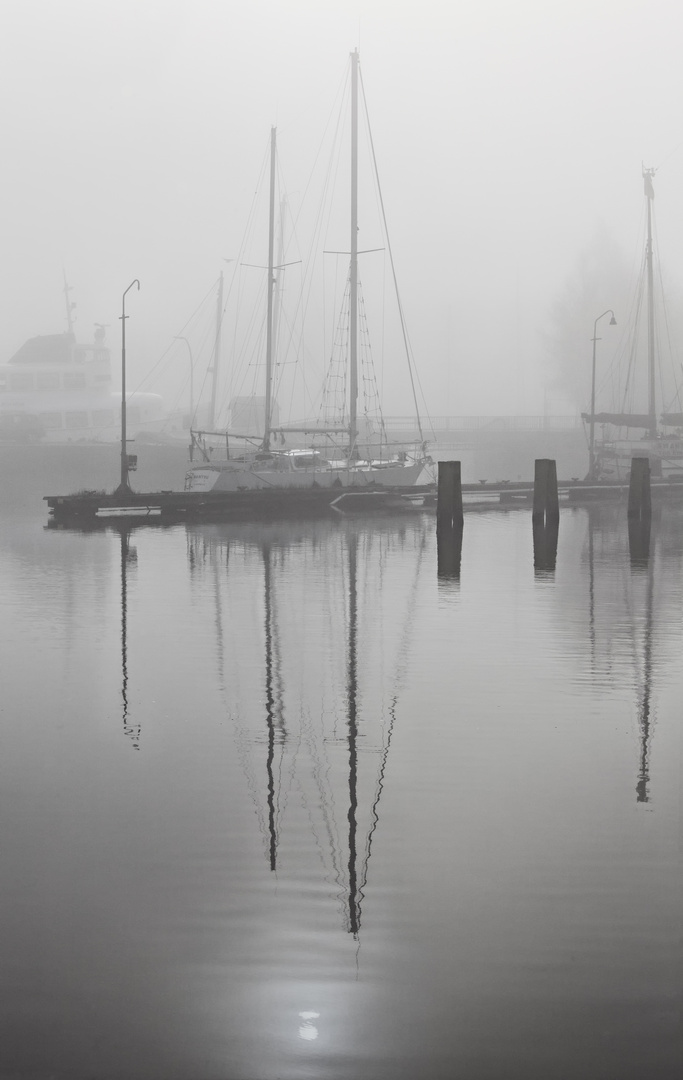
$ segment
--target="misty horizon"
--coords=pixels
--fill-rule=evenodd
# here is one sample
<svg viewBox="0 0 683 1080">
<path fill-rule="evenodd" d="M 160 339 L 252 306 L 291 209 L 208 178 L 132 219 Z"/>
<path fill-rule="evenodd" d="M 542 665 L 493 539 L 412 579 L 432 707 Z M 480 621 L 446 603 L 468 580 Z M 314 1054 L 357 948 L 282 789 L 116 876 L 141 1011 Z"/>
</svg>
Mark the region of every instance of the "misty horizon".
<svg viewBox="0 0 683 1080">
<path fill-rule="evenodd" d="M 561 363 L 589 368 L 593 318 L 606 307 L 624 308 L 607 267 L 574 332 L 571 357 L 561 362 L 553 352 L 554 311 L 602 236 L 619 252 L 631 285 L 642 242 L 642 163 L 656 168 L 657 246 L 674 303 L 681 280 L 679 237 L 683 222 L 676 193 L 683 160 L 676 124 L 667 109 L 681 77 L 673 56 L 675 9 L 671 3 L 541 5 L 537 3 L 464 5 L 447 12 L 438 5 L 367 3 L 343 14 L 315 3 L 256 3 L 244 11 L 213 4 L 175 5 L 5 3 L 3 10 L 4 139 L 6 148 L 3 357 L 7 360 L 29 337 L 66 330 L 62 275 L 69 277 L 79 339 L 90 340 L 95 323 L 104 323 L 114 359 L 120 343 L 120 295 L 134 277 L 142 287 L 128 307 L 129 384 L 162 394 L 169 409 L 187 395 L 187 361 L 177 337 L 242 246 L 271 126 L 276 124 L 283 191 L 294 205 L 301 203 L 352 52 L 358 46 L 402 301 L 422 392 L 421 408 L 431 415 L 572 413 L 589 399 L 562 379 Z M 402 415 L 412 409 L 406 378 L 394 371 L 387 351 L 382 385 L 385 413 Z M 319 299 L 303 330 L 318 355 L 331 318 Z M 605 335 L 600 356 L 606 370 L 618 345 Z M 222 353 L 223 372 L 234 362 L 227 324 Z M 370 248 L 375 240 L 366 212 L 360 223 Z M 369 329 L 375 349 L 381 327 Z"/>
</svg>

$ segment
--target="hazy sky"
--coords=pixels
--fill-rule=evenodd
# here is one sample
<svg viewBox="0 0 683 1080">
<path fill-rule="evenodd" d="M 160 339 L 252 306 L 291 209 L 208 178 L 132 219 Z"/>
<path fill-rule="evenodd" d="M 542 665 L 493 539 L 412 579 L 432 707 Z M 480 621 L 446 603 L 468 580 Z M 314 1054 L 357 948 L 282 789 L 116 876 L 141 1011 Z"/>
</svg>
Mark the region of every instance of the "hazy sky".
<svg viewBox="0 0 683 1080">
<path fill-rule="evenodd" d="M 643 209 L 641 162 L 655 167 L 659 237 L 668 276 L 680 281 L 683 261 L 683 66 L 680 55 L 683 10 L 677 0 L 365 0 L 345 3 L 326 0 L 0 0 L 0 127 L 2 134 L 2 355 L 7 358 L 28 336 L 65 330 L 61 269 L 65 267 L 78 305 L 78 334 L 87 339 L 95 322 L 108 323 L 111 346 L 119 348 L 121 292 L 137 276 L 143 289 L 129 299 L 128 352 L 135 379 L 151 370 L 241 243 L 271 124 L 277 124 L 283 173 L 299 193 L 304 186 L 353 48 L 358 45 L 405 313 L 428 406 L 433 414 L 541 412 L 548 386 L 552 412 L 565 410 L 552 394 L 552 369 L 542 337 L 551 305 L 599 228 L 607 229 L 632 257 Z M 409 409 L 404 382 L 384 377 L 388 413 Z"/>
</svg>

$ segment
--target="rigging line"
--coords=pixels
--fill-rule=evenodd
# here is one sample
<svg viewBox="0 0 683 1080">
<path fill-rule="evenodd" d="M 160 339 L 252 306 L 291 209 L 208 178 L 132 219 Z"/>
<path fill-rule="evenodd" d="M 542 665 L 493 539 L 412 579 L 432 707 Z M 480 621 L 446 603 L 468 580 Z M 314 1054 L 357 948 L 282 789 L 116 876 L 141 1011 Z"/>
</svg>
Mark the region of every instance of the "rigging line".
<svg viewBox="0 0 683 1080">
<path fill-rule="evenodd" d="M 324 832 L 326 833 L 331 855 L 333 873 L 331 877 L 339 889 L 338 898 L 342 900 L 344 893 L 344 884 L 342 860 L 342 847 L 335 815 L 336 805 L 333 786 L 330 781 L 331 763 L 326 751 L 324 736 L 321 741 L 321 749 L 318 749 L 312 722 L 310 711 L 306 710 L 301 716 L 302 742 L 304 738 L 313 764 L 313 776 L 318 795 L 318 806 L 322 816 Z M 299 788 L 303 802 L 308 812 L 314 837 L 319 848 L 321 862 L 327 873 L 326 860 L 320 838 L 313 825 L 313 817 L 303 786 L 299 780 Z"/>
<path fill-rule="evenodd" d="M 269 135 L 253 195 L 245 227 L 227 288 L 221 318 L 222 325 L 236 282 L 239 291 L 240 276 L 239 272 L 247 246 L 251 239 L 255 225 L 257 205 L 269 164 L 270 150 L 270 135 Z M 226 407 L 226 399 L 230 392 L 227 381 L 219 407 L 219 416 Z M 237 332 L 237 318 L 233 333 L 233 345 L 235 345 Z M 220 358 L 214 357 L 215 362 L 219 362 Z"/>
<path fill-rule="evenodd" d="M 312 253 L 324 247 L 323 237 L 328 235 L 333 207 L 332 193 L 336 187 L 340 167 L 342 151 L 342 140 L 340 136 L 343 125 L 343 116 L 346 109 L 339 108 L 330 153 L 325 171 L 323 187 L 316 214 L 306 261 L 307 275 L 304 279 L 305 287 L 302 291 L 301 301 L 302 315 L 302 324 L 305 324 L 312 298 L 313 280 L 317 263 Z M 342 106 L 348 96 L 349 77 L 348 68 L 343 88 Z M 326 313 L 323 309 L 323 339 L 326 325 Z M 328 351 L 323 343 L 323 356 Z M 324 251 L 322 258 L 324 267 Z"/>
<path fill-rule="evenodd" d="M 212 347 L 215 336 L 214 314 L 212 310 L 211 315 L 211 321 L 206 323 L 200 345 L 197 357 L 197 362 L 205 357 L 205 350 Z M 197 403 L 195 413 L 198 409 L 205 391 L 209 377 L 209 373 L 210 363 L 206 365 L 202 381 L 199 387 L 199 392 L 197 396 Z M 208 345 L 209 339 L 211 340 L 211 346 Z"/>
<path fill-rule="evenodd" d="M 147 383 L 152 377 L 160 364 L 173 347 L 175 343 L 173 339 L 150 370 L 136 386 L 134 392 L 139 392 Z M 197 314 L 206 301 L 208 297 L 215 287 L 214 283 L 181 328 L 181 333 L 184 332 L 192 320 Z"/>
<path fill-rule="evenodd" d="M 256 781 L 248 750 L 251 743 L 246 729 L 239 719 L 237 709 L 227 709 L 226 691 L 227 689 L 223 662 L 225 651 L 223 647 L 222 624 L 222 617 L 218 589 L 214 588 L 214 594 L 217 600 L 216 613 L 216 620 L 218 652 L 217 657 L 220 691 L 228 715 L 232 721 L 233 736 L 247 787 L 253 803 L 259 829 L 264 839 L 266 838 L 266 828 L 257 789 Z M 226 560 L 229 560 L 230 546 L 226 552 Z M 234 683 L 232 689 L 234 695 Z"/>
<path fill-rule="evenodd" d="M 419 578 L 426 549 L 426 541 L 424 535 L 419 551 L 419 556 L 407 606 L 402 635 L 397 654 L 397 668 L 394 680 L 396 689 L 388 710 L 391 719 L 388 727 L 386 743 L 383 751 L 375 797 L 372 807 L 372 824 L 367 838 L 360 890 L 361 902 L 364 897 L 363 891 L 366 884 L 373 837 L 379 821 L 379 804 L 383 790 L 388 755 L 396 717 L 396 709 L 402 687 L 401 673 L 405 676 L 405 669 L 414 623 L 414 614 L 417 602 Z"/>
<path fill-rule="evenodd" d="M 359 69 L 362 96 L 370 146 L 377 185 L 390 262 L 396 294 L 398 308 L 405 349 L 418 428 L 421 442 L 425 442 L 419 412 L 410 346 L 401 299 L 399 293 L 392 247 L 388 229 L 383 197 L 380 183 L 374 144 L 371 128 L 362 74 Z"/>
<path fill-rule="evenodd" d="M 340 141 L 338 135 L 341 122 L 342 111 L 336 104 L 339 98 L 343 99 L 346 93 L 349 81 L 348 65 L 345 65 L 345 73 L 331 108 L 297 213 L 293 220 L 293 233 L 297 238 L 300 218 L 306 205 L 308 192 L 313 180 L 331 122 L 332 116 L 336 114 L 336 124 L 332 142 L 333 152 L 328 162 L 324 179 L 322 194 L 315 217 L 307 254 L 304 259 L 304 265 L 308 268 L 304 273 L 302 287 L 294 315 L 295 320 L 301 315 L 301 325 L 305 325 L 306 317 L 311 300 L 314 269 L 313 251 L 318 247 L 323 225 L 323 219 L 327 208 L 328 228 L 331 211 L 331 201 L 328 196 L 330 188 L 330 178 L 334 164 L 334 151 L 341 153 Z M 310 398 L 310 394 L 304 382 L 304 396 Z"/>
<path fill-rule="evenodd" d="M 642 272 L 634 299 L 633 316 L 633 332 L 630 343 L 630 349 L 628 355 L 628 364 L 623 392 L 623 397 L 620 411 L 625 412 L 631 409 L 635 410 L 635 377 L 643 312 L 645 292 L 645 268 L 646 260 L 644 255 Z"/>
<path fill-rule="evenodd" d="M 163 422 L 164 428 L 167 421 L 170 421 L 175 411 L 179 409 L 181 400 L 184 400 L 186 390 L 192 378 L 186 373 L 176 394 L 171 410 L 170 416 Z M 193 375 L 199 361 L 203 356 L 207 338 L 210 328 L 208 324 L 204 327 L 204 334 L 200 344 L 199 350 L 193 355 Z M 205 371 L 203 380 L 200 386 L 193 414 L 190 418 L 191 427 L 200 405 L 208 373 Z"/>
<path fill-rule="evenodd" d="M 326 121 L 315 158 L 309 174 L 309 178 L 306 184 L 297 214 L 294 220 L 294 227 L 296 228 L 305 203 L 307 194 L 313 180 L 318 162 L 320 158 L 327 134 L 331 126 L 332 117 L 336 115 L 335 133 L 333 139 L 333 145 L 336 145 L 338 132 L 341 120 L 342 111 L 341 106 L 337 107 L 337 102 L 345 99 L 349 83 L 349 64 L 344 64 L 344 73 L 341 79 Z"/>
<path fill-rule="evenodd" d="M 654 169 L 654 172 L 658 172 L 661 167 L 661 165 L 669 161 L 669 159 L 683 147 L 683 141 L 677 144 L 672 151 L 670 151 Z"/>
<path fill-rule="evenodd" d="M 675 364 L 673 343 L 667 305 L 666 306 L 661 259 L 657 259 L 657 271 L 663 316 L 668 355 L 671 368 L 674 386 L 673 398 L 668 399 L 670 403 L 665 407 L 665 392 L 661 359 L 661 352 L 659 353 L 660 357 L 659 373 L 660 377 L 660 392 L 663 411 L 672 411 L 671 406 L 676 401 L 681 409 L 681 386 L 679 382 Z M 653 228 L 655 233 L 656 249 L 659 250 L 656 220 L 653 220 Z"/>
</svg>

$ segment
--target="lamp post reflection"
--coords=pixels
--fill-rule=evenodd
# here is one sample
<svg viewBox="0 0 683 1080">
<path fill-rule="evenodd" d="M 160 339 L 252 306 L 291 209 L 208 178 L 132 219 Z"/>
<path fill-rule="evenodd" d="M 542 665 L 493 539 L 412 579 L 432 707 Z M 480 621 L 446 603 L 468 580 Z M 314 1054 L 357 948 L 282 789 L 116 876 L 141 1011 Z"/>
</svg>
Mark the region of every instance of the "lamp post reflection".
<svg viewBox="0 0 683 1080">
<path fill-rule="evenodd" d="M 123 709 L 122 716 L 124 733 L 131 738 L 134 748 L 138 751 L 141 731 L 140 725 L 131 724 L 129 716 L 128 681 L 128 641 L 127 637 L 128 599 L 128 567 L 137 562 L 137 553 L 136 548 L 130 545 L 130 527 L 123 525 L 119 528 L 120 540 L 120 557 L 121 635 L 121 660 L 122 682 L 121 693 Z"/>
</svg>

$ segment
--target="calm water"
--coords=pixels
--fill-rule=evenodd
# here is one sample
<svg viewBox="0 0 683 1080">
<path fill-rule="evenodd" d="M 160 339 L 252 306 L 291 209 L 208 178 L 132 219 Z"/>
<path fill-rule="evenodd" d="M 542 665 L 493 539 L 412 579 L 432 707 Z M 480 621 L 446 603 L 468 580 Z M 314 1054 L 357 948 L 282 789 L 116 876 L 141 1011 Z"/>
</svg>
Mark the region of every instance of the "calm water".
<svg viewBox="0 0 683 1080">
<path fill-rule="evenodd" d="M 683 516 L 670 510 L 653 525 L 650 559 L 630 562 L 624 510 L 563 512 L 556 570 L 535 573 L 529 513 L 466 515 L 460 579 L 438 580 L 433 518 L 159 529 L 83 534 L 45 530 L 42 518 L 5 519 L 0 526 L 2 697 L 2 992 L 0 1077 L 231 1080 L 451 1080 L 671 1080 L 680 1069 L 680 762 L 683 689 Z"/>
</svg>

